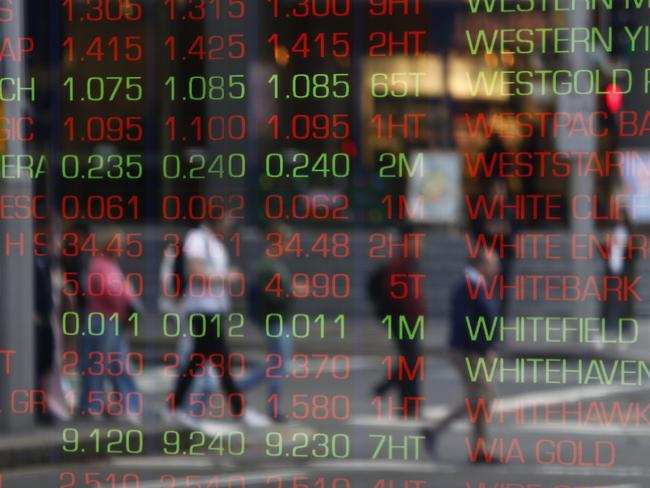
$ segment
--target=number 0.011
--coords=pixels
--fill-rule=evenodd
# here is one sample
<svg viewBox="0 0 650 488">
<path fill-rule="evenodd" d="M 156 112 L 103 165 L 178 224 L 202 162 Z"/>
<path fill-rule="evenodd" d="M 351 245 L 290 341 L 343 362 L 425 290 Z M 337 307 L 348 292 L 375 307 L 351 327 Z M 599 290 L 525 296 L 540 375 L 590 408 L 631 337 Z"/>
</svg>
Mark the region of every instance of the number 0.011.
<svg viewBox="0 0 650 488">
<path fill-rule="evenodd" d="M 76 336 L 83 335 L 104 337 L 105 336 L 117 336 L 124 335 L 127 331 L 135 337 L 137 337 L 139 332 L 139 315 L 135 312 L 125 318 L 116 313 L 110 315 L 99 312 L 91 312 L 87 314 L 82 314 L 72 311 L 68 311 L 63 313 L 61 320 L 62 331 L 64 336 Z"/>
<path fill-rule="evenodd" d="M 324 314 L 320 314 L 313 316 L 302 313 L 298 313 L 290 315 L 275 313 L 266 314 L 265 321 L 265 328 L 266 336 L 272 338 L 290 337 L 294 339 L 323 339 L 327 337 L 345 339 L 345 315 L 341 314 L 337 315 L 333 320 L 328 320 Z"/>
</svg>

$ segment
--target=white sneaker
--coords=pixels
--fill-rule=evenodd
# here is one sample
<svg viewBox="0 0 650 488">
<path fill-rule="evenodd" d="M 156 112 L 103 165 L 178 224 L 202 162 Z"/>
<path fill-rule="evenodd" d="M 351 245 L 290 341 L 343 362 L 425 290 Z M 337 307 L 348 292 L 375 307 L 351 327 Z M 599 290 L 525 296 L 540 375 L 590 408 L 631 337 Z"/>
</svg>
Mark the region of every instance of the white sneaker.
<svg viewBox="0 0 650 488">
<path fill-rule="evenodd" d="M 203 421 L 198 423 L 197 428 L 207 435 L 212 437 L 216 437 L 225 435 L 231 433 L 241 431 L 236 424 L 224 422 L 207 421 Z"/>
<path fill-rule="evenodd" d="M 605 350 L 606 348 L 606 344 L 601 340 L 598 341 L 593 343 L 593 346 L 594 350 L 601 352 Z"/>
<path fill-rule="evenodd" d="M 162 422 L 171 426 L 186 427 L 193 427 L 196 425 L 196 421 L 182 408 L 178 408 L 173 415 L 169 409 L 164 406 L 161 410 L 161 418 Z"/>
<path fill-rule="evenodd" d="M 127 414 L 123 416 L 123 419 L 127 422 L 137 427 L 138 426 L 142 426 L 143 422 L 143 420 L 141 416 L 139 416 L 131 414 Z"/>
<path fill-rule="evenodd" d="M 169 425 L 174 425 L 176 421 L 175 417 L 171 414 L 170 410 L 166 407 L 162 407 L 160 410 L 160 418 L 163 423 Z"/>
<path fill-rule="evenodd" d="M 272 424 L 270 419 L 263 414 L 257 411 L 250 407 L 245 407 L 244 414 L 241 419 L 242 423 L 247 427 L 252 428 L 269 428 Z"/>
<path fill-rule="evenodd" d="M 200 425 L 200 420 L 193 417 L 184 409 L 178 409 L 175 414 L 176 419 L 176 423 L 180 426 L 195 429 Z"/>
</svg>

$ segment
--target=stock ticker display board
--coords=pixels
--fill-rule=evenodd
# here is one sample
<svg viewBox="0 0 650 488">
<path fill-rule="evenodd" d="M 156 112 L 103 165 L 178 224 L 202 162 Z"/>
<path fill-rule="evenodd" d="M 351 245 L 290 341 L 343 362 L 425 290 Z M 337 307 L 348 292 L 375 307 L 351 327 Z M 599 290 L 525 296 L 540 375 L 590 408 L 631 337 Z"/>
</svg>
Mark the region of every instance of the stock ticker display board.
<svg viewBox="0 0 650 488">
<path fill-rule="evenodd" d="M 647 264 L 650 241 L 650 2 L 645 0 L 0 0 L 0 488 L 646 488 L 650 487 L 650 274 Z"/>
</svg>

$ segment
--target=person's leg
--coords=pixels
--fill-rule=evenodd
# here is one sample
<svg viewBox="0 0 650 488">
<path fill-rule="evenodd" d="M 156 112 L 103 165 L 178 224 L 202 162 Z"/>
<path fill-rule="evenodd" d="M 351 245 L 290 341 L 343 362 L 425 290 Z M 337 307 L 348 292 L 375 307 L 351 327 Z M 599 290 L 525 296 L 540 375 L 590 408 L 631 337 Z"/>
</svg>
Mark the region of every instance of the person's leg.
<svg viewBox="0 0 650 488">
<path fill-rule="evenodd" d="M 54 346 L 54 340 L 50 324 L 36 326 L 35 335 L 36 369 L 35 370 L 36 375 L 35 384 L 37 389 L 44 391 L 49 404 L 49 397 L 51 393 L 48 389 L 48 380 L 53 370 Z M 44 407 L 39 407 L 35 412 L 38 421 L 46 424 L 54 421 L 54 418 L 48 408 Z"/>
<path fill-rule="evenodd" d="M 247 391 L 254 388 L 266 379 L 266 372 L 267 366 L 263 363 L 259 364 L 255 364 L 250 367 L 247 362 L 246 367 L 249 371 L 245 378 L 237 381 L 238 388 L 242 391 Z"/>
<path fill-rule="evenodd" d="M 277 373 L 280 378 L 273 378 L 269 380 L 269 396 L 274 395 L 277 397 L 277 411 L 274 412 L 271 404 L 269 404 L 269 416 L 277 421 L 284 419 L 283 406 L 283 400 L 282 398 L 283 390 L 282 386 L 286 380 L 285 376 L 290 366 L 290 362 L 293 351 L 293 339 L 282 334 L 278 337 L 269 338 L 268 343 L 269 351 L 273 354 L 279 355 L 282 359 L 282 367 Z M 279 331 L 280 322 L 278 321 L 271 326 Z"/>
<path fill-rule="evenodd" d="M 412 399 L 419 397 L 420 391 L 420 386 L 417 372 L 418 362 L 421 358 L 419 344 L 418 340 L 406 338 L 402 338 L 398 340 L 398 349 L 400 356 L 404 358 L 404 363 L 409 371 L 402 371 L 398 368 L 397 376 L 392 377 L 397 379 L 400 390 L 402 405 L 410 410 L 404 412 L 407 417 L 413 417 L 415 413 L 414 409 L 416 404 Z M 409 379 L 409 375 L 415 376 Z M 407 398 L 412 400 L 407 402 Z M 401 372 L 401 378 L 398 376 Z"/>
<path fill-rule="evenodd" d="M 199 370 L 201 367 L 202 360 L 200 356 L 201 352 L 209 349 L 209 344 L 210 338 L 206 337 L 194 338 L 194 345 L 193 352 L 189 357 L 185 363 L 185 367 L 180 369 L 175 389 L 175 399 L 177 407 L 180 408 L 184 405 L 188 391 L 192 383 L 194 376 Z"/>
<path fill-rule="evenodd" d="M 374 396 L 384 396 L 390 388 L 398 384 L 399 368 L 398 358 L 397 357 L 395 363 L 388 376 L 373 387 Z M 397 326 L 393 326 L 392 336 L 399 354 L 401 354 L 400 350 L 401 346 L 399 339 L 398 330 Z M 393 319 L 390 324 L 397 324 L 398 322 L 397 318 Z"/>
<path fill-rule="evenodd" d="M 433 430 L 435 435 L 439 435 L 449 428 L 451 424 L 465 415 L 466 409 L 465 401 L 462 402 L 452 407 L 442 420 L 437 423 Z M 452 351 L 449 359 L 452 366 L 461 377 L 466 387 L 467 383 L 467 374 L 465 364 L 465 354 L 459 351 Z M 466 394 L 466 389 L 464 391 Z"/>
<path fill-rule="evenodd" d="M 451 407 L 447 414 L 432 428 L 426 428 L 422 429 L 422 434 L 425 438 L 424 446 L 431 456 L 437 457 L 436 446 L 438 437 L 443 433 L 457 420 L 463 418 L 466 414 L 466 407 L 464 401 Z M 451 350 L 449 357 L 449 361 L 452 367 L 460 374 L 462 381 L 466 381 L 467 374 L 465 367 L 465 353 L 457 350 Z"/>
<path fill-rule="evenodd" d="M 377 384 L 374 388 L 374 396 L 382 396 L 386 395 L 390 388 L 397 384 L 397 380 L 399 372 L 398 366 L 397 365 L 392 368 L 390 373 L 390 377 L 388 377 Z"/>
<path fill-rule="evenodd" d="M 175 391 L 176 404 L 179 409 L 183 406 L 187 392 L 192 383 L 193 377 L 199 373 L 202 368 L 201 374 L 207 375 L 211 373 L 206 369 L 210 367 L 210 355 L 215 354 L 222 355 L 223 359 L 223 372 L 218 371 L 217 366 L 214 367 L 215 371 L 220 378 L 224 389 L 227 394 L 239 394 L 240 392 L 232 377 L 231 371 L 228 365 L 229 350 L 224 338 L 214 335 L 205 334 L 207 335 L 195 339 L 195 343 L 194 352 L 184 371 L 179 376 Z M 243 403 L 240 396 L 233 397 L 233 413 L 237 415 L 243 410 Z"/>
<path fill-rule="evenodd" d="M 216 337 L 210 341 L 210 348 L 207 354 L 215 354 L 223 356 L 223 370 L 221 371 L 215 367 L 215 371 L 221 380 L 222 386 L 227 395 L 238 395 L 233 397 L 233 414 L 238 416 L 243 413 L 244 406 L 241 395 L 241 392 L 236 383 L 232 375 L 229 365 L 230 361 L 229 360 L 230 353 L 228 345 L 224 337 Z M 206 366 L 209 366 L 209 361 L 206 361 Z"/>
<path fill-rule="evenodd" d="M 109 352 L 118 352 L 122 365 L 117 362 L 112 362 L 108 367 L 109 377 L 115 391 L 121 393 L 125 412 L 132 414 L 139 412 L 141 406 L 137 395 L 133 394 L 138 392 L 136 384 L 131 375 L 131 365 L 127 363 L 128 346 L 126 339 L 122 336 L 111 335 L 108 340 L 109 348 Z"/>
<path fill-rule="evenodd" d="M 211 394 L 219 390 L 219 379 L 209 375 L 205 375 L 200 377 L 195 378 L 186 394 L 186 396 L 196 393 L 204 394 L 206 398 Z M 180 338 L 177 342 L 176 352 L 180 360 L 177 372 L 179 375 L 186 371 L 189 364 L 189 360 L 194 348 L 194 342 L 192 338 L 186 336 Z M 199 415 L 201 408 L 201 404 L 195 404 L 192 408 L 192 414 Z M 180 403 L 187 404 L 188 397 Z"/>
<path fill-rule="evenodd" d="M 500 265 L 501 267 L 501 274 L 503 277 L 504 283 L 509 283 L 510 275 L 512 264 L 512 258 L 509 256 L 505 256 L 501 261 Z M 506 289 L 504 294 L 502 298 L 499 302 L 498 314 L 506 317 L 509 312 L 510 296 L 510 290 Z"/>
<path fill-rule="evenodd" d="M 618 337 L 619 331 L 619 324 L 622 317 L 624 308 L 623 306 L 623 302 L 616 297 L 612 297 L 607 300 L 608 306 L 608 315 L 606 321 L 606 327 L 608 336 L 610 336 L 609 339 L 614 339 Z"/>
<path fill-rule="evenodd" d="M 422 430 L 425 437 L 425 445 L 433 456 L 435 449 L 436 438 L 445 431 L 457 420 L 467 418 L 467 402 L 469 402 L 472 409 L 475 411 L 479 400 L 489 402 L 493 396 L 491 385 L 482 378 L 477 378 L 477 381 L 472 381 L 467 373 L 467 361 L 476 362 L 479 358 L 484 357 L 476 353 L 456 350 L 451 352 L 450 359 L 451 364 L 460 376 L 464 384 L 464 389 L 465 397 L 462 402 L 451 408 L 445 417 L 432 428 Z M 479 415 L 473 429 L 475 443 L 481 438 L 485 438 L 486 434 L 486 425 L 485 418 Z"/>
<path fill-rule="evenodd" d="M 491 385 L 485 379 L 484 375 L 479 375 L 476 379 L 476 381 L 472 381 L 467 374 L 464 374 L 466 394 L 466 401 L 468 401 L 473 412 L 478 412 L 478 402 L 483 402 L 487 403 L 492 401 L 493 395 L 493 391 Z M 485 439 L 487 434 L 486 421 L 485 416 L 479 414 L 473 427 L 474 439 L 475 446 L 481 438 Z M 472 366 L 476 369 L 476 362 L 481 358 L 485 357 L 477 354 L 471 354 L 469 360 L 473 362 Z"/>
<path fill-rule="evenodd" d="M 86 416 L 90 415 L 89 409 L 96 413 L 100 412 L 101 406 L 96 400 L 90 401 L 89 396 L 90 392 L 93 392 L 94 397 L 98 397 L 100 391 L 104 392 L 104 375 L 92 375 L 88 374 L 92 367 L 92 363 L 90 354 L 94 352 L 106 353 L 106 339 L 102 333 L 101 320 L 97 317 L 92 315 L 87 332 L 79 338 L 79 373 L 81 376 L 81 386 L 79 402 L 79 415 Z"/>
<path fill-rule="evenodd" d="M 66 380 L 62 376 L 61 364 L 62 352 L 62 336 L 61 327 L 58 319 L 56 316 L 54 320 L 50 325 L 53 339 L 53 345 L 52 350 L 53 354 L 51 370 L 45 374 L 44 381 L 45 390 L 47 391 L 47 403 L 48 411 L 59 420 L 69 420 L 71 415 L 70 412 L 70 406 L 66 400 L 65 389 L 68 385 Z"/>
</svg>

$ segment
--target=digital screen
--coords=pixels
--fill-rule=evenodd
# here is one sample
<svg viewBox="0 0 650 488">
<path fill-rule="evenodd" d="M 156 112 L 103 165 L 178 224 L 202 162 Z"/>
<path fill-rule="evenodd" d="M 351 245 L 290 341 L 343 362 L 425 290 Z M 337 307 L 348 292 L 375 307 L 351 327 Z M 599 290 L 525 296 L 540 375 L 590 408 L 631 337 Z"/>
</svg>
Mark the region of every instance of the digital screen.
<svg viewBox="0 0 650 488">
<path fill-rule="evenodd" d="M 650 488 L 650 295 L 648 259 L 650 244 L 650 2 L 643 0 L 0 0 L 0 488 Z"/>
</svg>

